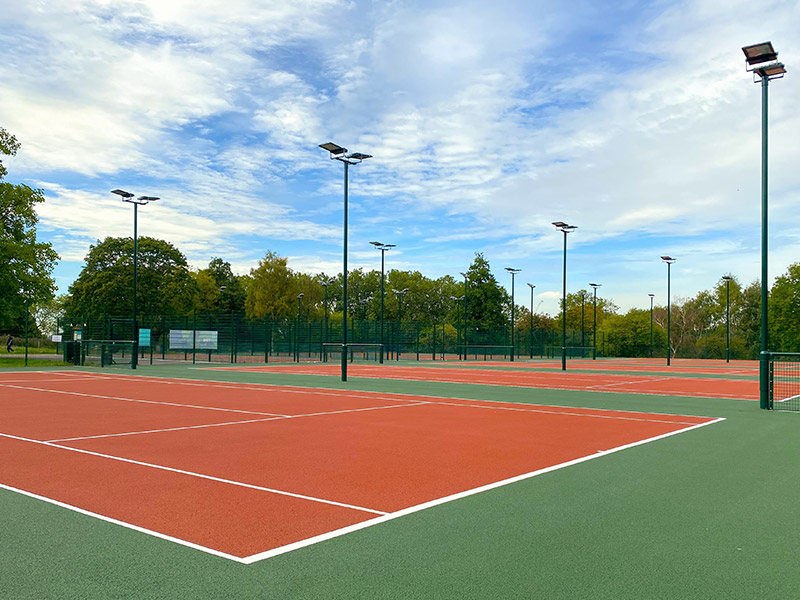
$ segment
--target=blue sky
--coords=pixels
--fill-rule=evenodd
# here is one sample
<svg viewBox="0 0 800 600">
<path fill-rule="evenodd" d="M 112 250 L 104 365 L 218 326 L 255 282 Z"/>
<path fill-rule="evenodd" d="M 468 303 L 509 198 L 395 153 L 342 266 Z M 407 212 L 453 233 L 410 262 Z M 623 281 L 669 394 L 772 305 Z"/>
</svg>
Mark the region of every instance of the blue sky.
<svg viewBox="0 0 800 600">
<path fill-rule="evenodd" d="M 269 249 L 289 258 L 289 266 L 297 271 L 338 273 L 342 263 L 342 167 L 316 146 L 328 140 L 375 157 L 350 170 L 350 268 L 380 268 L 380 254 L 368 241 L 398 244 L 387 256 L 387 268 L 418 270 L 431 277 L 462 272 L 481 251 L 503 285 L 511 287 L 504 266 L 523 269 L 516 279 L 518 302 L 527 306 L 529 282 L 536 285 L 538 310 L 556 314 L 561 285 L 562 236 L 550 223 L 561 220 L 580 227 L 569 236 L 568 291 L 602 283 L 600 294 L 625 309 L 666 302 L 666 267 L 658 257 L 667 253 L 679 259 L 672 269 L 673 297 L 690 297 L 730 272 L 747 285 L 760 275 L 760 91 L 744 68 L 742 46 L 771 39 L 788 69 L 787 77 L 770 85 L 770 277 L 800 259 L 800 118 L 796 109 L 800 80 L 793 70 L 800 52 L 800 2 L 769 1 L 758 8 L 739 0 L 576 2 L 476 2 L 295 0 L 290 2 L 243 0 L 46 0 L 42 2 L 4 2 L 0 31 L 0 125 L 16 135 L 24 147 L 8 164 L 10 180 L 42 188 L 48 201 L 40 207 L 39 237 L 52 242 L 62 258 L 54 274 L 63 293 L 78 274 L 90 244 L 105 237 L 132 235 L 132 210 L 108 192 L 115 187 L 163 199 L 140 210 L 139 233 L 172 241 L 198 269 L 216 255 L 231 262 L 236 273 L 247 273 Z"/>
</svg>

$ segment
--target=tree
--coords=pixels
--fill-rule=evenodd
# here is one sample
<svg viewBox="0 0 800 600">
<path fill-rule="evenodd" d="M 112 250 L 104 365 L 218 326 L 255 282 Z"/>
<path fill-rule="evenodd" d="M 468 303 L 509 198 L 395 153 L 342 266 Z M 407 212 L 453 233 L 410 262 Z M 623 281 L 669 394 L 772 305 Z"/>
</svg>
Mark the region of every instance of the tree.
<svg viewBox="0 0 800 600">
<path fill-rule="evenodd" d="M 24 326 L 25 300 L 34 305 L 48 301 L 54 297 L 55 284 L 51 274 L 59 257 L 50 244 L 37 242 L 36 227 L 38 220 L 35 210 L 35 205 L 44 201 L 43 192 L 23 184 L 16 185 L 1 181 L 8 171 L 0 160 L 0 291 L 0 329 L 20 333 Z M 0 127 L 0 155 L 15 155 L 20 146 L 15 137 Z"/>
<path fill-rule="evenodd" d="M 133 279 L 133 238 L 108 238 L 91 246 L 86 258 L 86 265 L 69 289 L 70 297 L 65 306 L 68 315 L 128 315 L 132 313 Z M 195 281 L 190 273 L 185 256 L 173 245 L 165 241 L 142 236 L 138 241 L 137 288 L 137 313 L 142 314 L 187 314 L 192 309 L 192 300 L 196 292 Z"/>
<path fill-rule="evenodd" d="M 770 334 L 769 345 L 770 350 L 786 352 L 800 352 L 800 263 L 795 263 L 789 266 L 785 274 L 780 276 L 776 279 L 770 294 L 769 305 L 769 330 Z"/>
<path fill-rule="evenodd" d="M 253 318 L 262 318 L 267 315 L 274 316 L 293 316 L 296 311 L 296 284 L 292 271 L 287 267 L 288 259 L 280 256 L 269 250 L 257 267 L 251 270 L 250 275 L 252 279 L 246 295 L 245 305 L 247 316 Z"/>
<path fill-rule="evenodd" d="M 506 315 L 506 307 L 510 307 L 510 298 L 506 291 L 500 286 L 491 271 L 489 263 L 481 253 L 476 253 L 475 258 L 467 272 L 468 285 L 467 294 L 467 319 L 469 324 L 473 324 L 482 329 L 500 328 L 508 325 L 508 319 Z"/>
<path fill-rule="evenodd" d="M 238 276 L 233 273 L 230 263 L 216 257 L 209 262 L 208 267 L 193 274 L 197 289 L 193 304 L 196 309 L 202 312 L 241 312 L 245 311 L 245 306 L 249 276 Z"/>
</svg>

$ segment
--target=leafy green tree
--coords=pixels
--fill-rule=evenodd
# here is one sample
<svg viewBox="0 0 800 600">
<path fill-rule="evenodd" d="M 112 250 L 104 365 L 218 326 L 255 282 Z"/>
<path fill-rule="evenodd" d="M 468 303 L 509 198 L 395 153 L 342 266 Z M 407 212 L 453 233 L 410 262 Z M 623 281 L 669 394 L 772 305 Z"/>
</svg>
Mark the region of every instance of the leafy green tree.
<svg viewBox="0 0 800 600">
<path fill-rule="evenodd" d="M 249 277 L 235 275 L 232 271 L 230 263 L 220 258 L 213 258 L 209 263 L 208 267 L 193 274 L 197 288 L 197 293 L 194 299 L 194 306 L 197 310 L 205 312 L 243 312 L 245 308 L 247 289 L 249 282 Z"/>
<path fill-rule="evenodd" d="M 491 271 L 489 263 L 481 253 L 476 253 L 475 258 L 467 272 L 468 285 L 467 294 L 467 319 L 469 324 L 484 329 L 501 328 L 507 326 L 509 322 L 505 312 L 510 305 L 510 298 L 506 291 L 500 286 Z"/>
<path fill-rule="evenodd" d="M 8 171 L 0 160 L 0 291 L 0 329 L 20 333 L 24 326 L 25 302 L 34 305 L 47 302 L 54 297 L 55 284 L 51 274 L 58 258 L 50 243 L 37 242 L 36 227 L 38 220 L 35 210 L 35 205 L 44 201 L 43 192 L 23 184 L 16 185 L 1 181 Z M 16 138 L 0 127 L 0 155 L 15 155 L 20 146 Z"/>
<path fill-rule="evenodd" d="M 272 251 L 268 251 L 257 267 L 251 270 L 251 282 L 247 290 L 245 305 L 247 316 L 253 318 L 262 318 L 268 315 L 273 316 L 293 316 L 296 311 L 296 299 L 297 287 L 293 273 L 288 267 L 288 259 L 280 256 Z"/>
<path fill-rule="evenodd" d="M 789 352 L 800 352 L 800 262 L 790 265 L 785 273 L 776 279 L 770 294 L 769 305 L 769 350 Z"/>
<path fill-rule="evenodd" d="M 132 313 L 133 277 L 133 238 L 108 238 L 91 246 L 86 258 L 86 264 L 79 276 L 69 289 L 70 297 L 65 307 L 69 315 L 126 315 Z M 186 314 L 191 311 L 193 298 L 196 292 L 195 281 L 190 273 L 185 256 L 173 245 L 165 241 L 142 236 L 138 241 L 137 288 L 137 311 L 140 315 L 149 314 Z"/>
</svg>

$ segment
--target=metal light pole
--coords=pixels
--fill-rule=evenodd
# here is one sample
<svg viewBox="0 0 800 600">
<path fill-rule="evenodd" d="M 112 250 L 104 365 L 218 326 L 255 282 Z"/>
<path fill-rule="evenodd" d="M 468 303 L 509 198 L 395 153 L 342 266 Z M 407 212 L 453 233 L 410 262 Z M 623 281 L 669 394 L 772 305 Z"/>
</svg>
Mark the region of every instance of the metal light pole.
<svg viewBox="0 0 800 600">
<path fill-rule="evenodd" d="M 670 366 L 671 358 L 671 336 L 670 336 L 671 320 L 671 264 L 677 260 L 669 256 L 662 256 L 661 258 L 668 266 L 668 307 L 667 318 L 668 316 L 667 325 L 667 366 Z"/>
<path fill-rule="evenodd" d="M 514 286 L 515 279 L 515 275 L 521 271 L 521 269 L 506 267 L 505 270 L 510 273 L 512 278 L 511 292 L 511 342 L 510 361 L 514 362 L 515 340 L 515 309 L 514 294 L 515 284 Z"/>
<path fill-rule="evenodd" d="M 344 209 L 343 232 L 343 316 L 342 326 L 343 336 L 341 358 L 341 381 L 347 381 L 347 355 L 348 351 L 347 336 L 347 286 L 348 228 L 348 180 L 349 166 L 361 163 L 363 161 L 373 156 L 356 152 L 348 154 L 348 150 L 332 142 L 319 145 L 319 147 L 329 152 L 331 160 L 338 160 L 344 164 Z"/>
<path fill-rule="evenodd" d="M 369 243 L 371 244 L 381 251 L 381 281 L 380 326 L 380 342 L 382 346 L 384 343 L 384 290 L 385 272 L 384 268 L 385 262 L 385 252 L 390 249 L 397 246 L 394 244 L 384 244 L 380 242 L 374 241 Z"/>
<path fill-rule="evenodd" d="M 551 223 L 564 234 L 563 257 L 563 282 L 562 305 L 562 370 L 566 370 L 566 289 L 567 245 L 567 234 L 576 229 L 577 226 L 567 224 L 561 221 Z"/>
<path fill-rule="evenodd" d="M 653 304 L 655 295 L 651 293 L 647 295 L 650 297 L 650 305 L 651 303 L 650 310 L 650 358 L 653 359 Z"/>
<path fill-rule="evenodd" d="M 725 275 L 721 278 L 726 281 L 726 363 L 730 363 L 730 282 L 733 277 Z"/>
<path fill-rule="evenodd" d="M 581 297 L 581 348 L 585 347 L 585 294 L 583 290 L 580 291 Z M 582 349 L 581 353 L 584 351 Z"/>
<path fill-rule="evenodd" d="M 593 288 L 594 293 L 593 304 L 594 317 L 593 318 L 593 326 L 592 339 L 593 343 L 592 354 L 592 359 L 596 361 L 596 349 L 597 345 L 596 342 L 597 320 L 597 288 L 603 284 L 590 283 L 589 285 Z"/>
<path fill-rule="evenodd" d="M 299 362 L 300 358 L 299 341 L 299 329 L 301 313 L 301 301 L 304 296 L 304 292 L 297 295 L 298 304 L 297 313 L 295 327 L 295 362 Z"/>
<path fill-rule="evenodd" d="M 28 347 L 29 341 L 29 294 L 27 290 L 24 290 L 25 296 L 25 306 L 26 310 L 25 319 L 25 349 L 24 366 L 27 367 L 28 365 L 28 353 L 29 351 Z"/>
<path fill-rule="evenodd" d="M 323 279 L 318 280 L 321 286 L 322 285 L 324 289 L 324 327 L 325 331 L 324 336 L 324 341 L 328 343 L 328 319 L 329 321 L 328 312 L 328 286 L 334 283 L 335 279 L 332 278 L 327 280 Z"/>
<path fill-rule="evenodd" d="M 768 85 L 770 80 L 782 78 L 786 71 L 785 66 L 777 60 L 778 55 L 770 41 L 741 48 L 746 58 L 746 71 L 754 73 L 754 82 L 758 82 L 756 76 L 760 79 L 762 87 L 762 134 L 761 171 L 762 194 L 761 203 L 762 222 L 761 237 L 761 320 L 760 377 L 760 408 L 769 409 L 769 365 L 768 342 L 768 152 Z"/>
<path fill-rule="evenodd" d="M 468 343 L 467 332 L 467 301 L 468 279 L 468 273 L 462 271 L 461 274 L 464 278 L 464 314 L 463 353 L 463 360 L 467 360 L 467 347 Z M 461 354 L 459 356 L 461 359 Z"/>
<path fill-rule="evenodd" d="M 398 300 L 398 320 L 400 328 L 398 332 L 397 349 L 397 360 L 400 360 L 400 342 L 399 337 L 402 331 L 402 306 L 404 297 L 408 290 L 408 288 L 406 288 L 399 290 L 393 288 L 392 291 L 397 296 Z"/>
<path fill-rule="evenodd" d="M 133 256 L 133 307 L 132 311 L 133 331 L 133 350 L 131 360 L 131 368 L 136 370 L 138 362 L 139 342 L 137 312 L 137 272 L 138 250 L 138 235 L 137 231 L 138 211 L 138 205 L 144 206 L 150 202 L 159 200 L 161 198 L 149 196 L 144 196 L 134 199 L 134 194 L 120 189 L 115 189 L 110 192 L 121 197 L 124 202 L 132 203 L 134 207 L 134 230 L 133 239 L 134 243 Z"/>
<path fill-rule="evenodd" d="M 533 327 L 534 305 L 534 290 L 536 286 L 530 283 L 527 283 L 531 291 L 530 310 L 530 346 L 529 350 L 530 354 L 530 359 L 534 358 L 533 357 Z"/>
</svg>

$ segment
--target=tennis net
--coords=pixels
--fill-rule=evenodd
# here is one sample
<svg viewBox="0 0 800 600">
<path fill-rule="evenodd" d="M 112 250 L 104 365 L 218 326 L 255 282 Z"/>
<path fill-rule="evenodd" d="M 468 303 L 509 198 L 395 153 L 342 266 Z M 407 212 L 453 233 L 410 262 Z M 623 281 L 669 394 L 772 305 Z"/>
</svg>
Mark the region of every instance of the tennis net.
<svg viewBox="0 0 800 600">
<path fill-rule="evenodd" d="M 773 410 L 800 411 L 800 353 L 788 353 L 770 352 L 770 405 Z"/>
<path fill-rule="evenodd" d="M 80 344 L 81 365 L 106 367 L 109 366 L 120 366 L 131 367 L 134 348 L 134 342 L 125 340 L 84 340 Z"/>
</svg>

